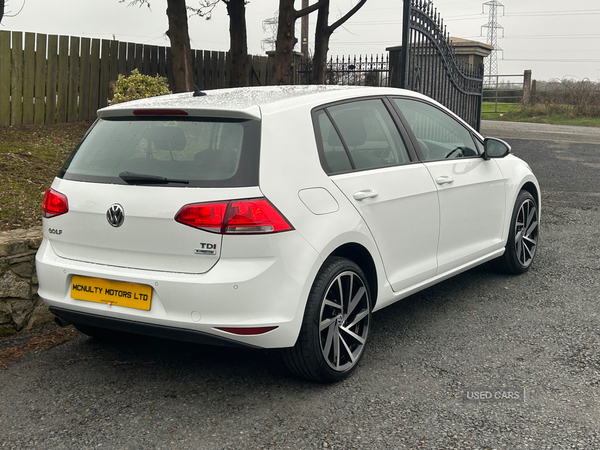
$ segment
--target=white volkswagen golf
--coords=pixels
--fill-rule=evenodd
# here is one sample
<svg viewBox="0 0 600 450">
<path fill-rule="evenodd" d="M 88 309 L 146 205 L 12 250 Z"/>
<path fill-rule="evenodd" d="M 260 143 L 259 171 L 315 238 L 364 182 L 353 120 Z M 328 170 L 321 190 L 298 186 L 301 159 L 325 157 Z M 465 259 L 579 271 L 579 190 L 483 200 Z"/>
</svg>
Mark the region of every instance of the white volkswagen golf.
<svg viewBox="0 0 600 450">
<path fill-rule="evenodd" d="M 44 239 L 37 255 L 39 293 L 61 324 L 71 323 L 86 335 L 102 338 L 127 336 L 123 332 L 200 342 L 266 348 L 282 348 L 287 366 L 298 376 L 323 382 L 340 381 L 356 368 L 368 342 L 372 312 L 486 261 L 508 273 L 522 273 L 531 266 L 539 239 L 540 187 L 528 165 L 511 154 L 509 145 L 497 139 L 484 139 L 450 111 L 422 95 L 398 89 L 308 86 L 229 89 L 171 95 L 115 105 L 98 111 L 98 119 L 47 190 L 43 206 Z"/>
</svg>

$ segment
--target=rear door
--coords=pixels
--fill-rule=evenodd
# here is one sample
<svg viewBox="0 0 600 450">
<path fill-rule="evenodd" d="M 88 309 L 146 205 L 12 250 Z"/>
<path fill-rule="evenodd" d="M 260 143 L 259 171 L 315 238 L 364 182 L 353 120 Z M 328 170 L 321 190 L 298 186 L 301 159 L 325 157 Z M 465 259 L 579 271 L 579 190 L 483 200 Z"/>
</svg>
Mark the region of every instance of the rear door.
<svg viewBox="0 0 600 450">
<path fill-rule="evenodd" d="M 412 162 L 409 153 L 383 99 L 375 98 L 332 105 L 315 112 L 315 122 L 322 165 L 333 181 L 356 208 L 371 231 L 383 261 L 387 278 L 394 291 L 400 291 L 427 279 L 435 275 L 437 266 L 436 257 L 439 229 L 439 209 L 436 188 L 425 165 Z"/>
</svg>

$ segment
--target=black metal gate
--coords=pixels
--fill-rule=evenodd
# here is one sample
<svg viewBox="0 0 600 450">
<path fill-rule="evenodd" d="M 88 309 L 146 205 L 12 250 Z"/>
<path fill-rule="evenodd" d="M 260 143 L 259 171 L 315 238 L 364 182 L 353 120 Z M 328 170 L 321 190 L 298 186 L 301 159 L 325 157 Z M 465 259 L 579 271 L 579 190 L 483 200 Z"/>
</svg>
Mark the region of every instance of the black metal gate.
<svg viewBox="0 0 600 450">
<path fill-rule="evenodd" d="M 483 64 L 479 64 L 475 67 L 458 57 L 453 49 L 449 35 L 437 10 L 429 0 L 404 0 L 402 51 L 400 67 L 399 87 L 422 93 L 443 104 L 476 129 L 480 129 L 483 85 Z"/>
</svg>

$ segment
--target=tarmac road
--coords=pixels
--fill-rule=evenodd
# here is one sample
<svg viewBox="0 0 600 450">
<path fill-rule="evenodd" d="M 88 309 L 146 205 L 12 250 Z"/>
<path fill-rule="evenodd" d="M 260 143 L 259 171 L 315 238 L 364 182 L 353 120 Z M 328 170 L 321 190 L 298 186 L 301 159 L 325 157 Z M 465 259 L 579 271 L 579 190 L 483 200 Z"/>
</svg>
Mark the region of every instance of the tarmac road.
<svg viewBox="0 0 600 450">
<path fill-rule="evenodd" d="M 374 315 L 372 338 L 361 365 L 350 379 L 327 387 L 291 378 L 275 352 L 212 348 L 159 340 L 106 344 L 79 335 L 49 349 L 31 344 L 31 335 L 0 341 L 0 351 L 29 343 L 3 370 L 0 364 L 0 448 L 81 449 L 520 449 L 600 448 L 600 317 L 598 312 L 600 263 L 600 182 L 600 130 L 483 122 L 484 134 L 507 139 L 516 155 L 528 161 L 539 178 L 543 189 L 542 229 L 540 250 L 531 271 L 519 277 L 499 275 L 482 266 L 409 298 Z"/>
<path fill-rule="evenodd" d="M 600 128 L 541 124 L 494 121 L 484 120 L 482 123 L 482 133 L 486 136 L 502 137 L 506 139 L 535 140 L 575 143 L 583 143 L 596 144 L 600 143 Z"/>
</svg>

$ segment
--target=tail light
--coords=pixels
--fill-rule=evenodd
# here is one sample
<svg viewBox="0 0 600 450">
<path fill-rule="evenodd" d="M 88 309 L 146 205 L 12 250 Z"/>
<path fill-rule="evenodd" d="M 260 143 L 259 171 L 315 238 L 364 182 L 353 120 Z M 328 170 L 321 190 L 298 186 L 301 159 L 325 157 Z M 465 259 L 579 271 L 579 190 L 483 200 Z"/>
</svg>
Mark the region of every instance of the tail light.
<svg viewBox="0 0 600 450">
<path fill-rule="evenodd" d="M 211 232 L 223 234 L 254 234 L 273 233 L 292 230 L 293 228 L 278 210 L 264 198 L 258 199 L 237 200 L 225 202 L 196 204 L 185 205 L 175 216 L 176 221 L 185 225 Z"/>
<path fill-rule="evenodd" d="M 52 189 L 53 188 L 49 188 L 45 191 L 45 195 L 42 206 L 44 218 L 50 218 L 58 216 L 67 213 L 69 210 L 67 197 L 63 194 Z"/>
</svg>

